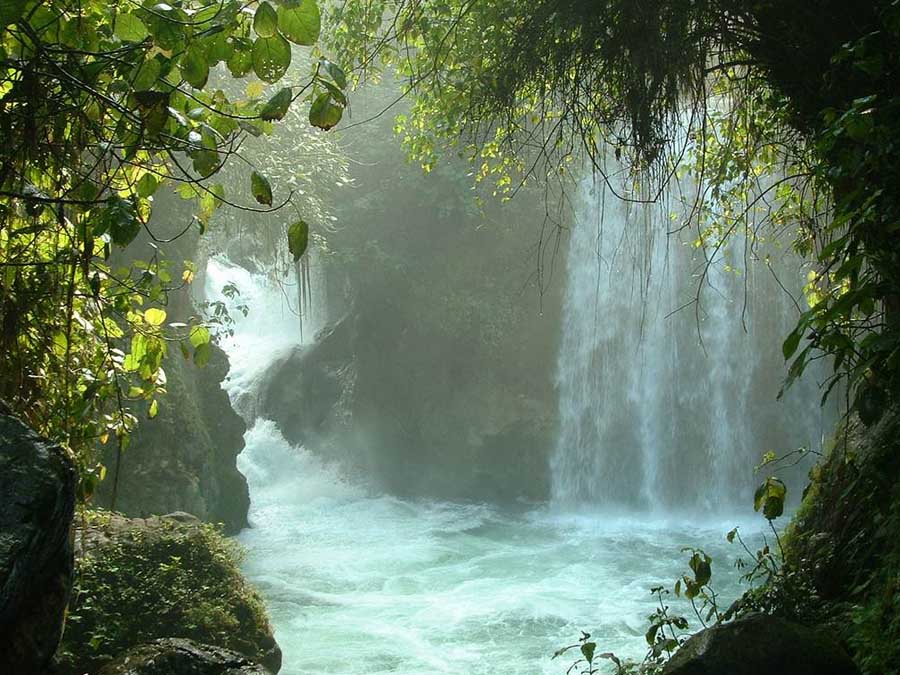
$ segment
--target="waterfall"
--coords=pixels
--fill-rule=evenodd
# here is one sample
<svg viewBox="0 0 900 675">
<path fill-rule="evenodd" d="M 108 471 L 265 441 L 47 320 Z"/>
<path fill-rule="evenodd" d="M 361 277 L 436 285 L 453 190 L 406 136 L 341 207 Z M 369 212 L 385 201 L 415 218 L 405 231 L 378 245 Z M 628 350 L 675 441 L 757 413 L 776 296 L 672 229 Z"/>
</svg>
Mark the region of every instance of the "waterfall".
<svg viewBox="0 0 900 675">
<path fill-rule="evenodd" d="M 220 335 L 220 343 L 229 356 L 230 368 L 226 388 L 234 407 L 250 425 L 257 417 L 256 400 L 260 379 L 270 365 L 290 350 L 300 345 L 311 343 L 326 321 L 324 309 L 324 272 L 310 252 L 307 262 L 308 297 L 301 300 L 299 274 L 282 274 L 262 264 L 254 265 L 263 271 L 253 272 L 234 264 L 225 256 L 210 258 L 207 264 L 204 289 L 206 298 L 225 307 L 231 320 L 230 334 Z M 231 287 L 237 292 L 222 292 Z"/>
<path fill-rule="evenodd" d="M 832 415 L 819 407 L 820 396 L 813 372 L 776 401 L 785 369 L 779 345 L 797 320 L 801 262 L 773 241 L 765 244 L 767 261 L 743 261 L 747 242 L 736 237 L 721 251 L 695 247 L 687 236 L 667 235 L 674 222 L 665 205 L 641 205 L 618 200 L 601 181 L 587 180 L 581 185 L 575 225 L 570 237 L 563 327 L 557 371 L 561 433 L 551 460 L 553 502 L 563 508 L 584 505 L 646 509 L 747 507 L 757 480 L 753 470 L 767 450 L 783 453 L 802 447 L 819 449 Z M 704 277 L 705 259 L 712 259 Z"/>
</svg>

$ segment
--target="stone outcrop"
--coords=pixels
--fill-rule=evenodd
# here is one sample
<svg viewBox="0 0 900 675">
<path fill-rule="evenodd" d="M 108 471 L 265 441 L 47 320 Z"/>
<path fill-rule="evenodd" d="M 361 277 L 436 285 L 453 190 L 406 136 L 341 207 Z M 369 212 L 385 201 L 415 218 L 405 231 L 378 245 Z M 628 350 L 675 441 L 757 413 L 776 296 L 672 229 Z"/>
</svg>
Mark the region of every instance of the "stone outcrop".
<svg viewBox="0 0 900 675">
<path fill-rule="evenodd" d="M 488 370 L 463 376 L 458 367 L 424 355 L 412 356 L 400 370 L 386 355 L 387 346 L 373 343 L 374 329 L 367 326 L 366 319 L 352 312 L 320 332 L 314 344 L 295 348 L 270 367 L 260 387 L 258 414 L 275 422 L 287 440 L 345 465 L 386 490 L 402 496 L 428 496 L 453 499 L 472 499 L 500 502 L 545 499 L 548 493 L 546 462 L 556 436 L 555 409 L 545 401 L 526 395 Z"/>
<path fill-rule="evenodd" d="M 168 638 L 158 640 L 136 647 L 107 665 L 100 671 L 99 675 L 270 675 L 268 670 L 233 651 L 201 644 L 189 640 Z"/>
<path fill-rule="evenodd" d="M 663 669 L 663 675 L 759 675 L 764 672 L 782 675 L 858 675 L 859 671 L 844 650 L 835 642 L 823 633 L 808 627 L 769 615 L 751 614 L 729 623 L 720 623 L 699 632 L 687 640 Z"/>
<path fill-rule="evenodd" d="M 71 529 L 75 500 L 76 475 L 73 462 L 62 449 L 38 435 L 10 414 L 0 402 L 0 567 L 0 672 L 30 675 L 45 672 L 59 643 L 65 608 L 68 601 L 73 568 Z"/>
<path fill-rule="evenodd" d="M 191 512 L 206 521 L 223 523 L 226 533 L 234 534 L 247 525 L 249 494 L 245 478 L 237 469 L 236 458 L 243 448 L 244 421 L 233 409 L 226 393 L 221 387 L 229 368 L 227 356 L 220 348 L 213 346 L 209 361 L 203 369 L 186 362 L 174 349 L 163 362 L 167 378 L 167 394 L 159 398 L 159 414 L 155 420 L 142 420 L 121 460 L 115 509 L 127 515 L 141 517 L 180 511 Z M 105 458 L 109 471 L 107 479 L 101 485 L 97 503 L 110 508 L 116 461 L 114 449 L 108 448 Z"/>
<path fill-rule="evenodd" d="M 214 527 L 184 512 L 133 520 L 111 512 L 92 511 L 76 523 L 75 541 L 78 572 L 65 635 L 59 654 L 59 675 L 79 675 L 96 672 L 113 658 L 144 643 L 164 638 L 182 638 L 229 649 L 277 674 L 281 664 L 281 652 L 275 640 L 260 596 L 244 579 L 238 566 L 240 553 L 233 541 L 223 538 Z"/>
</svg>

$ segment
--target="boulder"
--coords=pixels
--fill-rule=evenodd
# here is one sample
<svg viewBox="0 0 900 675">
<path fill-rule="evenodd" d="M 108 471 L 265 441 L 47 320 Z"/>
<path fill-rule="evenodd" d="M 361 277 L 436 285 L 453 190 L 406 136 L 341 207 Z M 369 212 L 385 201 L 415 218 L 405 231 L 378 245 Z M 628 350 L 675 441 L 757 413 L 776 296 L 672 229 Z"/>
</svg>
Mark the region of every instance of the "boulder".
<svg viewBox="0 0 900 675">
<path fill-rule="evenodd" d="M 297 346 L 271 365 L 260 381 L 257 414 L 274 422 L 287 441 L 342 465 L 344 471 L 374 483 L 377 489 L 401 496 L 501 502 L 542 501 L 549 493 L 547 459 L 557 437 L 556 409 L 543 399 L 522 392 L 530 388 L 520 382 L 509 383 L 489 369 L 460 376 L 463 366 L 440 359 L 441 348 L 430 351 L 408 336 L 410 359 L 399 368 L 395 344 L 372 344 L 370 328 L 360 313 L 350 313 L 320 331 L 313 344 Z"/>
<path fill-rule="evenodd" d="M 269 671 L 238 653 L 222 648 L 197 643 L 187 639 L 165 638 L 141 645 L 130 650 L 101 669 L 99 675 L 269 675 Z"/>
<path fill-rule="evenodd" d="M 859 675 L 858 669 L 844 650 L 823 632 L 776 617 L 762 614 L 751 614 L 728 623 L 720 623 L 699 632 L 685 642 L 663 669 L 663 675 L 758 675 L 762 673 L 776 673 L 780 675 Z"/>
<path fill-rule="evenodd" d="M 233 651 L 277 674 L 282 656 L 266 615 L 262 599 L 242 575 L 239 568 L 240 550 L 234 542 L 223 537 L 219 531 L 188 513 L 177 512 L 162 516 L 130 519 L 114 513 L 93 510 L 87 512 L 76 524 L 75 540 L 77 572 L 65 635 L 57 656 L 57 675 L 79 675 L 96 672 L 116 657 L 157 639 L 180 638 Z"/>
<path fill-rule="evenodd" d="M 27 675 L 44 672 L 49 665 L 60 639 L 73 571 L 73 555 L 71 529 L 75 502 L 76 474 L 73 462 L 63 449 L 41 437 L 10 414 L 6 406 L 0 403 L 0 575 L 0 672 Z"/>
</svg>

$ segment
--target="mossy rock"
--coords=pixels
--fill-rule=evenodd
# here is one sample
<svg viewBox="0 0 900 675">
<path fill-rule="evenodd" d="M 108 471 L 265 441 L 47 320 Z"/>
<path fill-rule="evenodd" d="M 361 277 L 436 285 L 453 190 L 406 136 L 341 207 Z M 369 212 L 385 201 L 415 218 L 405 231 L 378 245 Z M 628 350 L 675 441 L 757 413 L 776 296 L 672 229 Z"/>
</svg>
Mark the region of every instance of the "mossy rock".
<svg viewBox="0 0 900 675">
<path fill-rule="evenodd" d="M 158 640 L 136 647 L 104 667 L 98 675 L 269 675 L 267 670 L 232 651 L 200 644 L 188 640 L 167 638 Z"/>
<path fill-rule="evenodd" d="M 184 513 L 145 519 L 130 519 L 109 512 L 89 511 L 82 514 L 76 533 L 77 571 L 66 627 L 58 658 L 62 675 L 96 672 L 101 666 L 136 646 L 160 638 L 184 638 L 234 651 L 263 665 L 273 673 L 279 671 L 282 655 L 275 641 L 261 598 L 243 577 L 239 568 L 241 552 L 236 543 L 223 537 L 217 528 Z"/>
<path fill-rule="evenodd" d="M 811 591 L 806 596 L 806 613 L 818 623 L 828 624 L 842 639 L 865 675 L 886 675 L 900 673 L 900 409 L 895 407 L 885 412 L 877 423 L 867 426 L 854 416 L 846 421 L 839 430 L 827 456 L 810 472 L 811 483 L 787 533 L 785 549 L 788 572 L 808 581 Z"/>
</svg>

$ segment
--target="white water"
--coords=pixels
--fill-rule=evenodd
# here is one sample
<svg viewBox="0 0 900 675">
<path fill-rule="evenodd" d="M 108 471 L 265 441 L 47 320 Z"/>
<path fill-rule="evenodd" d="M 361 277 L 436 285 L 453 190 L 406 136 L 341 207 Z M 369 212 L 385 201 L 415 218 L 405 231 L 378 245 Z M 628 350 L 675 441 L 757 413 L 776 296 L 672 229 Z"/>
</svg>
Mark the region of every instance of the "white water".
<svg viewBox="0 0 900 675">
<path fill-rule="evenodd" d="M 659 584 L 671 588 L 678 575 L 687 571 L 686 546 L 703 546 L 714 558 L 715 583 L 725 605 L 739 593 L 732 562 L 738 551 L 724 542 L 724 534 L 735 522 L 619 515 L 589 511 L 570 516 L 555 509 L 508 512 L 486 505 L 402 501 L 344 481 L 339 470 L 289 445 L 269 420 L 254 418 L 253 390 L 263 370 L 285 351 L 301 341 L 294 297 L 262 275 L 254 275 L 216 259 L 208 266 L 207 295 L 215 300 L 224 282 L 234 282 L 251 309 L 248 317 L 236 315 L 235 335 L 222 343 L 233 363 L 227 391 L 252 424 L 238 464 L 251 486 L 251 528 L 239 535 L 248 552 L 244 571 L 264 594 L 284 657 L 283 675 L 350 675 L 451 673 L 459 675 L 564 673 L 570 661 L 549 659 L 555 650 L 578 639 L 581 629 L 594 633 L 601 651 L 614 651 L 624 657 L 643 657 L 646 618 L 656 607 L 648 589 Z M 653 461 L 652 448 L 667 441 L 652 424 L 641 428 L 643 461 Z M 670 600 L 675 611 L 689 613 L 683 601 Z"/>
<path fill-rule="evenodd" d="M 602 649 L 639 659 L 644 653 L 645 619 L 655 608 L 648 589 L 660 583 L 670 588 L 679 574 L 688 570 L 682 546 L 704 546 L 714 557 L 714 572 L 725 603 L 738 595 L 731 562 L 738 551 L 723 541 L 725 522 L 704 528 L 660 521 L 613 519 L 599 515 L 557 516 L 543 510 L 510 514 L 488 506 L 430 502 L 406 502 L 344 484 L 338 474 L 285 442 L 270 421 L 261 421 L 249 432 L 241 466 L 252 486 L 251 528 L 240 536 L 250 553 L 244 571 L 264 593 L 284 655 L 283 675 L 350 675 L 451 673 L 455 675 L 564 673 L 569 663 L 549 659 L 555 650 L 578 639 L 581 629 L 593 632 Z M 674 601 L 677 611 L 689 612 L 682 601 Z"/>
<path fill-rule="evenodd" d="M 711 260 L 706 277 L 704 251 L 691 245 L 690 238 L 664 234 L 675 225 L 664 206 L 637 207 L 616 199 L 591 180 L 583 182 L 577 224 L 572 233 L 567 263 L 568 279 L 558 371 L 562 433 L 552 459 L 553 499 L 562 509 L 581 506 L 630 507 L 655 512 L 677 508 L 696 510 L 746 509 L 759 478 L 753 471 L 767 450 L 782 455 L 801 447 L 818 450 L 833 418 L 820 408 L 814 369 L 779 402 L 775 398 L 785 371 L 780 345 L 797 320 L 798 307 L 780 283 L 799 297 L 800 262 L 771 241 L 755 257 L 770 256 L 770 265 L 744 257 L 743 241 L 734 237 L 726 251 L 705 251 Z M 700 306 L 691 304 L 700 286 Z"/>
</svg>

